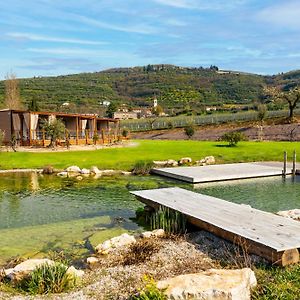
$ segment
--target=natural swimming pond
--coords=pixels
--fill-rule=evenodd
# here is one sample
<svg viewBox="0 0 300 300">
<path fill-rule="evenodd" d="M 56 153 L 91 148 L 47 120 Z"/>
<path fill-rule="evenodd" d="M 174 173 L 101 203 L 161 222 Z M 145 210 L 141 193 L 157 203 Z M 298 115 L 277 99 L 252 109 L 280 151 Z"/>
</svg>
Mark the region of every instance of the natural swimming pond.
<svg viewBox="0 0 300 300">
<path fill-rule="evenodd" d="M 62 250 L 75 256 L 88 255 L 89 249 L 104 240 L 127 231 L 134 231 L 143 229 L 134 222 L 135 210 L 142 205 L 130 194 L 130 190 L 148 189 L 178 186 L 238 203 L 244 203 L 249 204 L 253 207 L 269 211 L 274 211 L 296 208 L 300 207 L 300 179 L 288 177 L 284 180 L 280 177 L 245 180 L 210 184 L 202 184 L 196 187 L 176 181 L 155 176 L 132 176 L 102 177 L 98 180 L 85 178 L 80 182 L 74 178 L 62 179 L 56 176 L 42 176 L 34 173 L 26 174 L 25 173 L 0 175 L 0 265 L 13 256 L 37 257 L 54 250 Z"/>
</svg>

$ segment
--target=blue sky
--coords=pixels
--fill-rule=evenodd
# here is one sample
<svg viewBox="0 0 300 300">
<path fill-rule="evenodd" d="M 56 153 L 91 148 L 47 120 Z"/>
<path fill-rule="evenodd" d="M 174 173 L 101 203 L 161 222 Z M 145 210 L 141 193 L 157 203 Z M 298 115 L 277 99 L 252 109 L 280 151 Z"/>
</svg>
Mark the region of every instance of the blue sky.
<svg viewBox="0 0 300 300">
<path fill-rule="evenodd" d="M 2 0 L 0 6 L 0 78 L 4 78 L 6 72 L 13 71 L 20 77 L 27 77 L 97 71 L 113 67 L 121 67 L 165 63 L 186 66 L 207 66 L 214 64 L 223 69 L 239 70 L 264 74 L 272 74 L 300 68 L 300 1 L 281 0 L 145 0 Z"/>
</svg>

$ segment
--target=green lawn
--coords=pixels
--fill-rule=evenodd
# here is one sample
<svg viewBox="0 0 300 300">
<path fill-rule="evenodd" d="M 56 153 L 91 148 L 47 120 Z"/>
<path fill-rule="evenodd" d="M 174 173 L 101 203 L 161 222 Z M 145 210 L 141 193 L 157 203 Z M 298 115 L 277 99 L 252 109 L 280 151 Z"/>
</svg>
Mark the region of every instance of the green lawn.
<svg viewBox="0 0 300 300">
<path fill-rule="evenodd" d="M 84 167 L 88 168 L 95 165 L 101 168 L 108 168 L 130 170 L 137 160 L 154 160 L 177 159 L 188 156 L 195 160 L 203 158 L 204 156 L 213 155 L 219 163 L 232 162 L 261 161 L 283 161 L 283 151 L 287 150 L 290 160 L 294 149 L 300 153 L 300 143 L 294 142 L 241 142 L 235 147 L 225 147 L 224 143 L 207 141 L 156 141 L 144 140 L 142 141 L 134 141 L 138 146 L 122 148 L 110 148 L 92 151 L 64 152 L 39 153 L 17 152 L 0 152 L 0 169 L 27 168 L 38 168 L 49 165 L 62 169 L 71 165 L 77 165 L 82 168 Z"/>
</svg>

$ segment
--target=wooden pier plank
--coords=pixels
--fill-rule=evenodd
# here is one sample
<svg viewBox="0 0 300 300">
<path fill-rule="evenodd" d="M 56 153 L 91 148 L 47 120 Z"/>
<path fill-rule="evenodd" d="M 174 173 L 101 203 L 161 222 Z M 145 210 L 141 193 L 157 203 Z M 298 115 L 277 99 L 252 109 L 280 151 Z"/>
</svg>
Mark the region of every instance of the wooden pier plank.
<svg viewBox="0 0 300 300">
<path fill-rule="evenodd" d="M 215 165 L 201 166 L 185 167 L 165 168 L 153 169 L 152 172 L 159 175 L 176 179 L 184 181 L 191 183 L 200 183 L 218 181 L 240 179 L 263 177 L 272 176 L 278 176 L 282 175 L 282 164 L 277 162 L 254 162 L 250 163 L 243 163 L 227 164 Z M 292 174 L 288 165 L 287 174 Z"/>
<path fill-rule="evenodd" d="M 247 241 L 253 252 L 273 261 L 277 261 L 285 252 L 289 250 L 297 254 L 300 247 L 300 222 L 296 221 L 252 208 L 246 205 L 229 202 L 224 200 L 175 187 L 176 188 L 166 188 L 131 192 L 135 195 L 143 202 L 155 208 L 161 205 L 178 211 L 186 215 L 190 222 L 223 238 L 233 241 L 240 239 Z M 290 260 L 297 260 L 294 254 Z"/>
</svg>

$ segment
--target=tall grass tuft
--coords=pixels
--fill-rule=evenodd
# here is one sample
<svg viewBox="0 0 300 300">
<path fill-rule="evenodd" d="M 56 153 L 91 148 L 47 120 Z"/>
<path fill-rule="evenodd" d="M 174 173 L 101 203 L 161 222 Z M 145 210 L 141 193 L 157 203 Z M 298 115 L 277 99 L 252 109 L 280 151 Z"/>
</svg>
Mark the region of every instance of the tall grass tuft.
<svg viewBox="0 0 300 300">
<path fill-rule="evenodd" d="M 186 225 L 187 223 L 186 216 L 179 212 L 163 206 L 160 206 L 159 209 L 152 213 L 151 217 L 150 218 L 150 225 L 152 230 L 157 229 L 163 229 L 168 233 L 176 234 L 180 233 L 184 233 L 186 230 Z"/>
<path fill-rule="evenodd" d="M 151 170 L 154 166 L 154 163 L 151 161 L 138 161 L 134 166 L 133 171 L 132 169 L 133 174 L 138 175 L 145 175 L 149 174 Z"/>
<path fill-rule="evenodd" d="M 68 267 L 61 263 L 56 262 L 54 265 L 46 263 L 38 267 L 31 273 L 30 277 L 26 278 L 21 282 L 19 287 L 23 290 L 32 294 L 39 294 L 60 293 L 66 291 L 75 286 L 76 278 L 71 274 L 67 273 Z"/>
</svg>

